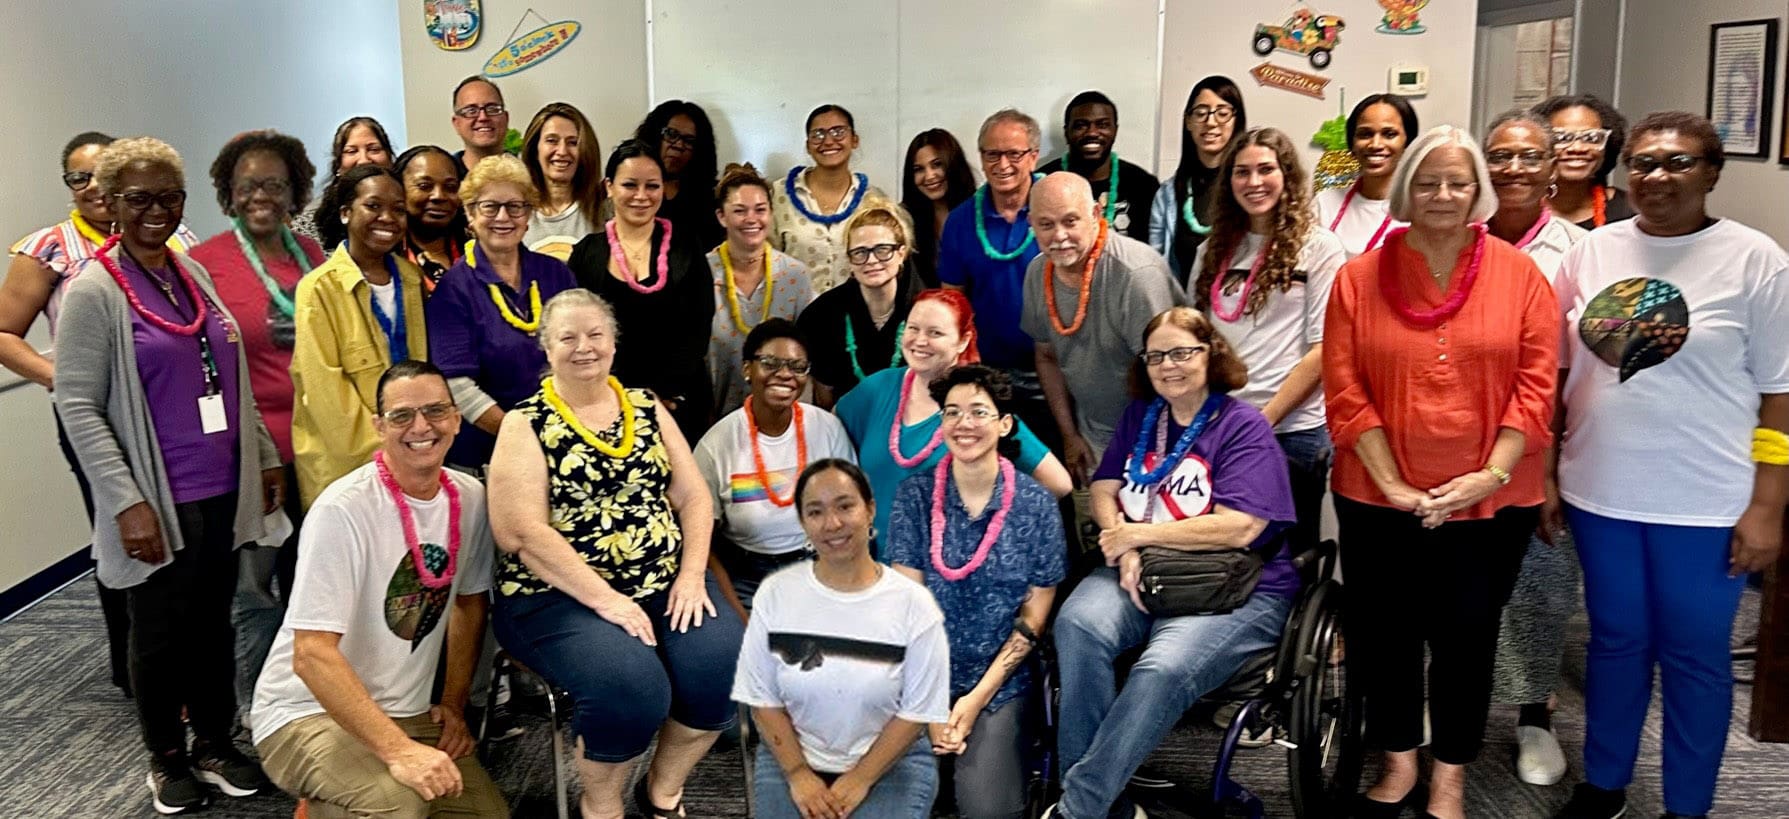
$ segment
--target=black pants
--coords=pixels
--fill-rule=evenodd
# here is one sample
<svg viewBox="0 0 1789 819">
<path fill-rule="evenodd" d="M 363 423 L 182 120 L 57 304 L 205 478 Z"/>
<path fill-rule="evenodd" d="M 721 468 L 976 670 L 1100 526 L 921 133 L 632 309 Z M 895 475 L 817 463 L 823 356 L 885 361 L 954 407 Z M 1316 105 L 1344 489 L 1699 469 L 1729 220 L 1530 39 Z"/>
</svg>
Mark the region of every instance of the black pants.
<svg viewBox="0 0 1789 819">
<path fill-rule="evenodd" d="M 154 754 L 186 749 L 186 730 L 180 719 L 183 707 L 198 739 L 215 743 L 229 743 L 236 714 L 234 640 L 230 614 L 238 575 L 233 526 L 237 500 L 236 492 L 176 506 L 177 525 L 185 545 L 170 563 L 155 571 L 145 582 L 128 589 L 130 618 L 130 672 L 146 746 Z"/>
<path fill-rule="evenodd" d="M 1340 532 L 1344 578 L 1349 593 L 1346 614 L 1347 639 L 1366 710 L 1369 742 L 1389 752 L 1409 751 L 1419 746 L 1423 738 L 1424 648 L 1428 649 L 1427 693 L 1434 759 L 1443 763 L 1463 765 L 1474 761 L 1483 743 L 1501 612 L 1513 589 L 1529 537 L 1539 520 L 1537 507 L 1506 507 L 1490 519 L 1449 522 L 1431 531 L 1413 513 L 1335 497 Z"/>
<path fill-rule="evenodd" d="M 129 665 L 128 661 L 129 623 L 127 596 L 123 590 L 111 589 L 100 583 L 96 571 L 95 580 L 107 633 L 112 684 L 129 691 Z M 74 475 L 81 493 L 91 532 L 94 516 L 94 506 L 91 486 L 67 437 L 66 433 L 58 414 L 56 418 L 59 446 Z"/>
</svg>

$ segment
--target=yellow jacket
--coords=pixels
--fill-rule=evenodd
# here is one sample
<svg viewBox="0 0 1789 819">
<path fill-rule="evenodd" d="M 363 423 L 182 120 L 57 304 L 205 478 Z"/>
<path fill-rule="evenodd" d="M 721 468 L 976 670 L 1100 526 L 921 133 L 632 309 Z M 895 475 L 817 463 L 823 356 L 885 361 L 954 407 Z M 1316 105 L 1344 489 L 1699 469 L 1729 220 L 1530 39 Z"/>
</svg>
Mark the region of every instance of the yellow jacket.
<svg viewBox="0 0 1789 819">
<path fill-rule="evenodd" d="M 371 309 L 372 290 L 344 245 L 300 281 L 296 294 L 295 322 L 296 338 L 290 370 L 295 390 L 292 438 L 301 502 L 307 509 L 329 484 L 369 461 L 380 440 L 373 427 L 378 379 L 391 363 L 387 340 Z M 428 349 L 420 269 L 406 260 L 397 257 L 409 359 L 426 359 Z"/>
</svg>

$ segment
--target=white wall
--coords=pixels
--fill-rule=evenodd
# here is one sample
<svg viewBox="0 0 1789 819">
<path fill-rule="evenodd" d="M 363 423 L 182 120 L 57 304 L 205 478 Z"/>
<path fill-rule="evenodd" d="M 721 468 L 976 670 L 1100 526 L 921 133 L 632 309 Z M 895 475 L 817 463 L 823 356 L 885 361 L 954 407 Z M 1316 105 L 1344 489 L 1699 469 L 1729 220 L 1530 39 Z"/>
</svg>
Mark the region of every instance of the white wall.
<svg viewBox="0 0 1789 819">
<path fill-rule="evenodd" d="M 1712 23 L 1774 18 L 1779 20 L 1775 87 L 1768 141 L 1772 155 L 1764 160 L 1730 158 L 1709 203 L 1712 214 L 1732 218 L 1770 234 L 1779 244 L 1789 244 L 1789 194 L 1789 170 L 1775 162 L 1784 114 L 1784 78 L 1782 68 L 1786 47 L 1782 39 L 1789 36 L 1788 6 L 1780 0 L 1724 0 L 1718 3 L 1684 2 L 1677 0 L 1627 0 L 1617 106 L 1633 120 L 1647 112 L 1671 109 L 1705 113 L 1709 27 Z"/>
<path fill-rule="evenodd" d="M 168 0 L 124 14 L 113 0 L 30 0 L 7 5 L 7 44 L 0 53 L 0 108 L 11 113 L 5 147 L 14 161 L 0 164 L 0 235 L 7 244 L 33 230 L 66 218 L 69 197 L 59 180 L 58 156 L 66 139 L 81 131 L 99 130 L 122 136 L 149 134 L 168 140 L 185 158 L 190 195 L 186 220 L 203 237 L 224 228 L 207 172 L 218 149 L 231 135 L 254 128 L 276 128 L 304 139 L 315 163 L 324 164 L 335 125 L 351 114 L 378 116 L 400 143 L 405 131 L 392 6 L 349 0 L 319 0 L 303 4 Z M 87 538 L 79 496 L 57 448 L 48 396 L 32 385 L 0 395 L 0 589 L 7 588 L 80 548 Z M 32 341 L 46 343 L 40 321 Z M 10 373 L 0 373 L 0 384 L 15 382 Z"/>
</svg>

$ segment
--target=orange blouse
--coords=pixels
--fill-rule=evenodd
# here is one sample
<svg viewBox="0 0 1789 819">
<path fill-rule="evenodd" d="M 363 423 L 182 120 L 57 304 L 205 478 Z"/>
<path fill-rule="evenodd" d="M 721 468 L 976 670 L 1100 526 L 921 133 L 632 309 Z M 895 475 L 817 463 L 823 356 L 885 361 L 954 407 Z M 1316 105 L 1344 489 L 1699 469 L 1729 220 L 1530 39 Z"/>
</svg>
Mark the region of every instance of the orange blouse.
<svg viewBox="0 0 1789 819">
<path fill-rule="evenodd" d="M 1489 237 L 1474 290 L 1456 315 L 1428 330 L 1406 323 L 1387 302 L 1379 287 L 1382 254 L 1398 252 L 1402 291 L 1413 309 L 1431 309 L 1447 298 L 1429 274 L 1426 259 L 1400 238 L 1347 262 L 1336 275 L 1326 315 L 1322 372 L 1330 432 L 1335 446 L 1333 491 L 1363 504 L 1389 505 L 1354 449 L 1363 432 L 1382 427 L 1401 476 L 1414 488 L 1429 489 L 1485 466 L 1501 426 L 1524 433 L 1526 449 L 1508 484 L 1477 505 L 1454 514 L 1457 519 L 1486 519 L 1505 506 L 1537 505 L 1543 501 L 1544 451 L 1550 443 L 1556 384 L 1560 315 L 1552 288 L 1529 256 L 1500 239 Z M 1473 248 L 1468 244 L 1449 280 L 1450 292 L 1461 282 Z"/>
</svg>

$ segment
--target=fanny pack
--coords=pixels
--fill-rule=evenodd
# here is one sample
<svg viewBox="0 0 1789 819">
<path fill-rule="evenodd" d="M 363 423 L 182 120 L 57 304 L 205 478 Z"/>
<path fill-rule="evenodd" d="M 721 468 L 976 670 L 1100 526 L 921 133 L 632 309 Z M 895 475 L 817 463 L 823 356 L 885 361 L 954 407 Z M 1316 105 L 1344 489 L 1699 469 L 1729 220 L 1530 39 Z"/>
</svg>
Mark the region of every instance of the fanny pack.
<svg viewBox="0 0 1789 819">
<path fill-rule="evenodd" d="M 1153 616 L 1167 617 L 1229 613 L 1245 604 L 1259 581 L 1264 561 L 1261 555 L 1247 548 L 1213 551 L 1185 551 L 1163 547 L 1144 547 L 1138 550 L 1141 560 L 1141 573 L 1138 585 L 1139 598 Z"/>
</svg>

